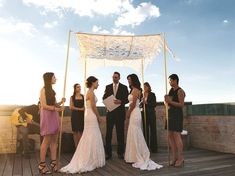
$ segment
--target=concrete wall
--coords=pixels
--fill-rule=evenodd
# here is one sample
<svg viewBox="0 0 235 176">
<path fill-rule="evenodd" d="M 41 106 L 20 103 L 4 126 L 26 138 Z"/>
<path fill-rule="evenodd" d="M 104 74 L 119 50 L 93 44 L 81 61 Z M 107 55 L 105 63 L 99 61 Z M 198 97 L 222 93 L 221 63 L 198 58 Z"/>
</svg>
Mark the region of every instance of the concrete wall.
<svg viewBox="0 0 235 176">
<path fill-rule="evenodd" d="M 235 155 L 235 115 L 196 115 L 191 113 L 192 106 L 190 105 L 184 107 L 184 129 L 188 131 L 189 133 L 190 140 L 185 138 L 183 135 L 184 143 L 193 147 L 223 152 L 234 153 Z M 4 108 L 0 109 L 0 153 L 14 153 L 16 149 L 16 134 L 17 130 L 10 122 L 10 115 L 13 109 L 13 108 L 4 109 Z M 164 120 L 165 114 L 165 109 L 162 103 L 157 105 L 156 109 L 157 125 L 157 129 L 158 147 L 167 147 L 167 134 L 165 128 L 164 130 L 165 124 Z M 65 113 L 66 117 L 65 115 L 63 122 L 63 131 L 71 133 L 71 127 L 70 118 L 69 114 Z M 105 142 L 106 126 L 106 120 L 104 110 L 102 110 L 102 116 L 103 121 L 100 126 L 102 134 L 103 139 Z M 36 140 L 36 148 L 39 149 L 39 136 L 35 135 L 30 135 L 30 137 Z M 112 144 L 115 145 L 117 144 L 116 137 L 116 130 L 114 129 L 113 133 Z M 125 139 L 128 125 L 128 122 L 125 127 Z"/>
<path fill-rule="evenodd" d="M 234 153 L 235 155 L 235 116 L 189 116 L 188 119 L 189 128 L 188 128 L 191 135 L 191 144 L 193 147 L 211 150 L 229 153 Z"/>
</svg>

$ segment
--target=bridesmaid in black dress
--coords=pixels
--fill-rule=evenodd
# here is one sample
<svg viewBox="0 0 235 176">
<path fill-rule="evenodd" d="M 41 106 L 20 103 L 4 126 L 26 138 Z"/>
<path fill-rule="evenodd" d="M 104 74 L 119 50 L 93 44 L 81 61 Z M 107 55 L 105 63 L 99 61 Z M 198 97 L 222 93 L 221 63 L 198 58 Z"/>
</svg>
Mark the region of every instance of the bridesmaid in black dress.
<svg viewBox="0 0 235 176">
<path fill-rule="evenodd" d="M 84 95 L 81 94 L 81 88 L 80 84 L 77 84 L 77 82 L 74 86 L 74 92 L 70 99 L 71 118 L 71 123 L 73 134 L 74 141 L 75 147 L 78 145 L 80 139 L 83 132 L 84 126 L 84 109 L 85 111 L 84 104 Z"/>
</svg>

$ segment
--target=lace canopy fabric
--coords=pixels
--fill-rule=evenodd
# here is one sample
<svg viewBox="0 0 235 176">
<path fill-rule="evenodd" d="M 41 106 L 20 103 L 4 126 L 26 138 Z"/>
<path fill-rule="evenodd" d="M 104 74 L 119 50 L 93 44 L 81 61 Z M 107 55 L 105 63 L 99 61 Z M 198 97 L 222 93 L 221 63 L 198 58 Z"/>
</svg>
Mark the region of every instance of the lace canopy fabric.
<svg viewBox="0 0 235 176">
<path fill-rule="evenodd" d="M 98 67 L 113 66 L 124 66 L 133 68 L 137 71 L 141 71 L 142 66 L 145 67 L 152 62 L 155 57 L 159 54 L 164 46 L 164 39 L 161 34 L 151 35 L 130 36 L 110 35 L 89 34 L 85 33 L 76 33 L 79 45 L 81 59 L 86 61 L 87 65 L 89 65 L 89 69 L 93 69 Z"/>
</svg>

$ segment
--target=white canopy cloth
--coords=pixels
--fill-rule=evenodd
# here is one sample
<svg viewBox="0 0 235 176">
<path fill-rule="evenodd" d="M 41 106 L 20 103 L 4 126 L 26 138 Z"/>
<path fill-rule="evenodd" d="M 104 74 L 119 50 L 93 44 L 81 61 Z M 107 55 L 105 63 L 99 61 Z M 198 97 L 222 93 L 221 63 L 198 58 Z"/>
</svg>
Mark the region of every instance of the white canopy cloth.
<svg viewBox="0 0 235 176">
<path fill-rule="evenodd" d="M 94 34 L 80 33 L 76 33 L 76 38 L 77 36 L 80 52 L 81 60 L 83 63 L 86 59 L 86 64 L 89 65 L 89 70 L 92 70 L 98 67 L 113 66 L 130 67 L 134 69 L 139 72 L 141 72 L 142 66 L 146 67 L 148 64 L 152 63 L 154 59 L 161 51 L 164 46 L 164 39 L 161 34 L 132 36 L 108 35 Z M 141 63 L 143 60 L 143 65 Z"/>
</svg>

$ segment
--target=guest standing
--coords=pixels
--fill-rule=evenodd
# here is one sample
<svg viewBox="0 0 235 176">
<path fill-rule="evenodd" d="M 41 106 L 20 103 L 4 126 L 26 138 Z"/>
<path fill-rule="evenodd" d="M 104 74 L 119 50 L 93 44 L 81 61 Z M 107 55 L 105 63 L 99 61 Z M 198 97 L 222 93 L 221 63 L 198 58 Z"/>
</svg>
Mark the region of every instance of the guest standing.
<svg viewBox="0 0 235 176">
<path fill-rule="evenodd" d="M 70 99 L 71 118 L 71 123 L 73 134 L 74 141 L 75 147 L 76 148 L 78 144 L 80 139 L 83 132 L 84 126 L 84 109 L 85 111 L 84 104 L 84 97 L 81 93 L 81 88 L 80 84 L 75 84 L 74 86 L 74 90 L 73 94 Z"/>
<path fill-rule="evenodd" d="M 40 94 L 41 109 L 40 112 L 40 132 L 42 137 L 43 135 L 43 141 L 40 147 L 40 162 L 38 168 L 40 173 L 43 174 L 50 174 L 51 172 L 48 168 L 45 161 L 46 157 L 46 153 L 49 145 L 50 145 L 50 152 L 51 154 L 50 159 L 51 157 L 50 167 L 52 170 L 52 172 L 56 172 L 57 170 L 56 154 L 57 148 L 57 143 L 60 124 L 59 112 L 63 111 L 64 107 L 59 106 L 65 102 L 65 98 L 61 98 L 63 99 L 61 101 L 57 103 L 56 100 L 55 96 L 56 94 L 51 85 L 56 83 L 56 78 L 53 72 L 48 72 L 43 75 L 44 83 L 44 87 L 41 89 Z"/>
<path fill-rule="evenodd" d="M 157 139 L 156 120 L 156 114 L 155 110 L 156 104 L 156 97 L 154 93 L 152 92 L 150 84 L 147 82 L 145 82 L 144 85 L 144 94 L 142 102 L 142 106 L 144 103 L 145 108 L 143 107 L 142 115 L 143 123 L 143 130 L 147 145 L 148 145 L 151 151 L 151 152 L 156 153 L 157 151 Z M 144 113 L 144 108 L 145 109 L 145 115 Z M 146 119 L 145 121 L 145 116 L 146 114 Z M 146 121 L 146 125 L 145 124 Z M 146 127 L 146 130 L 145 128 Z M 148 134 L 145 134 L 146 133 Z"/>
<path fill-rule="evenodd" d="M 172 154 L 172 159 L 170 163 L 171 166 L 180 167 L 182 167 L 184 164 L 183 149 L 183 145 L 181 137 L 181 133 L 183 129 L 183 108 L 184 104 L 185 94 L 184 90 L 178 86 L 179 82 L 179 80 L 178 75 L 174 74 L 173 74 L 169 76 L 169 83 L 172 88 L 170 90 L 168 95 L 165 95 L 165 102 L 169 105 L 168 114 L 168 131 L 169 129 L 168 138 Z"/>
</svg>

